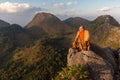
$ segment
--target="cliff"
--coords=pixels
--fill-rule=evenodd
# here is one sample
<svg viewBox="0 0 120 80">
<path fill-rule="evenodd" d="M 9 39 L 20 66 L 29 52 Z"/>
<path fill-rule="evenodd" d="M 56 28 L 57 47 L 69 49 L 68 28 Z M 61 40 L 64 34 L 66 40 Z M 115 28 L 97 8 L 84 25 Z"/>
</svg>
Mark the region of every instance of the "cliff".
<svg viewBox="0 0 120 80">
<path fill-rule="evenodd" d="M 120 77 L 118 65 L 116 62 L 115 53 L 111 50 L 113 49 L 107 48 L 101 48 L 98 46 L 94 44 L 91 45 L 91 50 L 89 51 L 79 51 L 75 49 L 71 48 L 69 50 L 67 57 L 67 62 L 68 64 L 66 65 L 71 66 L 76 66 L 80 65 L 87 68 L 89 71 L 90 75 L 92 79 L 93 80 L 118 80 L 120 79 L 119 75 Z"/>
</svg>

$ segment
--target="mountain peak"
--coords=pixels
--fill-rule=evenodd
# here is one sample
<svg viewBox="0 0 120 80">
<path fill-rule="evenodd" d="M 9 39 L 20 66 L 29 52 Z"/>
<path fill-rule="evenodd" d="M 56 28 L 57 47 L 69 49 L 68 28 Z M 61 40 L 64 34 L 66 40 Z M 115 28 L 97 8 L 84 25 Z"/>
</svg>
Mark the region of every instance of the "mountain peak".
<svg viewBox="0 0 120 80">
<path fill-rule="evenodd" d="M 11 25 L 10 24 L 2 20 L 0 20 L 0 28 L 2 27 L 6 27 Z"/>
<path fill-rule="evenodd" d="M 78 28 L 80 25 L 86 26 L 87 25 L 91 22 L 90 21 L 80 17 L 73 17 L 69 18 L 63 21 L 66 23 L 70 26 Z"/>
<path fill-rule="evenodd" d="M 25 28 L 31 32 L 39 36 L 44 34 L 47 35 L 58 35 L 62 33 L 66 33 L 67 31 L 67 33 L 72 31 L 72 30 L 69 26 L 65 24 L 58 18 L 54 15 L 49 13 L 40 13 L 36 14 L 34 18 L 33 18 L 31 22 L 29 22 L 29 23 Z"/>
<path fill-rule="evenodd" d="M 114 19 L 116 18 L 114 18 L 110 15 L 104 15 L 97 17 L 95 20 L 95 22 L 101 22 L 102 24 L 105 23 L 115 26 L 119 26 L 119 23 Z"/>
<path fill-rule="evenodd" d="M 50 13 L 46 13 L 42 12 L 43 13 L 37 13 L 34 18 L 45 18 L 52 17 L 56 17 L 54 15 Z"/>
<path fill-rule="evenodd" d="M 60 21 L 57 17 L 52 14 L 48 13 L 37 13 L 30 23 L 27 25 L 27 28 L 34 27 L 32 26 L 37 27 L 41 24 L 52 22 Z"/>
</svg>

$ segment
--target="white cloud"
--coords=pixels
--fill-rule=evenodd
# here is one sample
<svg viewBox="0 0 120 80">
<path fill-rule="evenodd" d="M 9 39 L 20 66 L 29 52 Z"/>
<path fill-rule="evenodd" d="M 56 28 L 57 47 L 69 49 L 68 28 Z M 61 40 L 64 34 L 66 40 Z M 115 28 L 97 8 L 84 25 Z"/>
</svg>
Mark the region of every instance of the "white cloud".
<svg viewBox="0 0 120 80">
<path fill-rule="evenodd" d="M 106 12 L 104 11 L 110 11 L 111 10 L 120 8 L 120 5 L 115 5 L 111 7 L 103 7 L 97 10 L 102 11 Z"/>
<path fill-rule="evenodd" d="M 63 8 L 67 8 L 68 6 L 72 6 L 77 4 L 77 1 L 72 2 L 62 3 L 61 2 L 59 3 L 55 3 L 53 4 L 53 8 L 59 9 Z"/>
<path fill-rule="evenodd" d="M 120 8 L 120 5 L 116 5 L 111 8 Z"/>
<path fill-rule="evenodd" d="M 3 13 L 14 13 L 23 11 L 31 7 L 30 6 L 28 3 L 17 3 L 7 2 L 3 2 L 5 3 L 0 3 L 0 12 Z"/>
<path fill-rule="evenodd" d="M 43 4 L 42 2 L 40 6 L 43 7 L 47 5 L 44 1 Z"/>
<path fill-rule="evenodd" d="M 30 5 L 27 3 L 17 3 L 7 2 L 3 2 L 5 3 L 0 3 L 0 19 L 8 22 L 12 24 L 12 23 L 16 23 L 21 25 L 25 25 L 32 19 L 36 12 L 45 11 L 47 11 L 47 9 L 44 9 L 40 7 L 34 7 Z"/>
<path fill-rule="evenodd" d="M 66 4 L 67 6 L 71 6 L 77 4 L 77 1 L 73 1 L 75 2 L 67 2 Z"/>
<path fill-rule="evenodd" d="M 112 9 L 109 7 L 103 7 L 98 10 L 103 11 L 108 11 Z"/>
<path fill-rule="evenodd" d="M 72 2 L 68 2 L 67 5 L 69 6 L 73 4 Z"/>
<path fill-rule="evenodd" d="M 54 5 L 53 3 L 53 8 L 62 8 L 66 5 L 63 3 L 55 3 Z"/>
</svg>

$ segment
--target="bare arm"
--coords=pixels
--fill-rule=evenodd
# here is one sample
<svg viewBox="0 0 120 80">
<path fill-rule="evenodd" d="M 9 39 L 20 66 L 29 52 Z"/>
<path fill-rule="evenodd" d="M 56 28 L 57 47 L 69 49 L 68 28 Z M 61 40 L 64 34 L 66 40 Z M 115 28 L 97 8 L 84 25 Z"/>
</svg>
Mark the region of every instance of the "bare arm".
<svg viewBox="0 0 120 80">
<path fill-rule="evenodd" d="M 79 36 L 79 31 L 78 31 L 73 42 L 76 42 Z"/>
<path fill-rule="evenodd" d="M 76 46 L 76 42 L 78 38 L 79 35 L 79 31 L 78 31 L 72 44 L 73 48 L 74 48 L 78 47 Z"/>
<path fill-rule="evenodd" d="M 89 32 L 88 30 L 85 30 L 84 35 L 84 41 L 88 41 L 90 37 Z"/>
</svg>

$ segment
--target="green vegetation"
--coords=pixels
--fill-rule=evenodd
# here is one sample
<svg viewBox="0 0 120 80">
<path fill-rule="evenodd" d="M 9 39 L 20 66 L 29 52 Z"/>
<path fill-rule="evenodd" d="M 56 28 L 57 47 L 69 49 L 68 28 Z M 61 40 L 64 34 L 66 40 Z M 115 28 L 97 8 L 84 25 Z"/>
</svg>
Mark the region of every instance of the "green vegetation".
<svg viewBox="0 0 120 80">
<path fill-rule="evenodd" d="M 63 21 L 59 20 L 56 16 L 52 15 L 53 14 L 40 13 L 24 28 L 16 24 L 11 25 L 2 21 L 0 21 L 0 65 L 0 80 L 49 80 L 53 79 L 58 80 L 69 80 L 72 76 L 76 76 L 81 80 L 85 80 L 87 79 L 89 75 L 87 70 L 80 66 L 68 67 L 66 67 L 67 59 L 66 60 L 67 56 L 68 49 L 71 45 L 73 37 L 74 38 L 77 31 L 76 29 L 80 26 L 78 25 L 82 25 L 89 26 L 87 27 L 91 34 L 90 37 L 92 41 L 90 41 L 96 43 L 99 45 L 103 46 L 118 47 L 120 44 L 119 36 L 120 32 L 120 28 L 118 27 L 114 27 L 118 25 L 118 24 L 114 19 L 111 21 L 112 18 L 109 20 L 105 22 L 106 18 L 106 16 L 104 19 L 104 16 L 100 17 L 94 21 L 92 22 L 79 18 L 72 18 L 66 22 L 68 24 L 65 24 L 65 21 Z M 112 22 L 109 26 L 107 25 Z"/>
<path fill-rule="evenodd" d="M 49 80 L 55 76 L 56 76 L 57 72 L 61 70 L 61 69 L 63 69 L 61 68 L 66 66 L 66 61 L 67 49 L 66 49 L 59 45 L 59 47 L 55 47 L 57 46 L 52 42 L 54 41 L 55 43 L 54 39 L 45 39 L 41 40 L 38 40 L 34 43 L 35 44 L 29 47 L 20 48 L 15 51 L 13 56 L 5 65 L 1 67 L 0 72 L 0 76 L 1 80 Z M 56 43 L 57 45 L 57 42 Z"/>
<path fill-rule="evenodd" d="M 119 38 L 118 39 L 120 32 L 119 33 L 120 29 L 118 26 L 119 26 L 119 25 L 117 21 L 112 17 L 108 15 L 104 15 L 106 16 L 100 16 L 93 21 L 92 20 L 91 24 L 88 25 L 90 26 L 86 28 L 90 31 L 91 40 L 90 38 L 91 42 L 92 42 L 102 47 L 104 47 L 108 46 L 115 49 L 115 48 L 119 47 L 120 43 Z"/>
<path fill-rule="evenodd" d="M 88 70 L 84 68 L 81 66 L 75 66 L 71 67 L 66 67 L 62 69 L 62 72 L 61 70 L 57 76 L 56 78 L 55 76 L 55 80 L 70 80 L 73 76 L 78 78 L 80 80 L 87 80 L 89 75 L 89 74 Z"/>
</svg>

